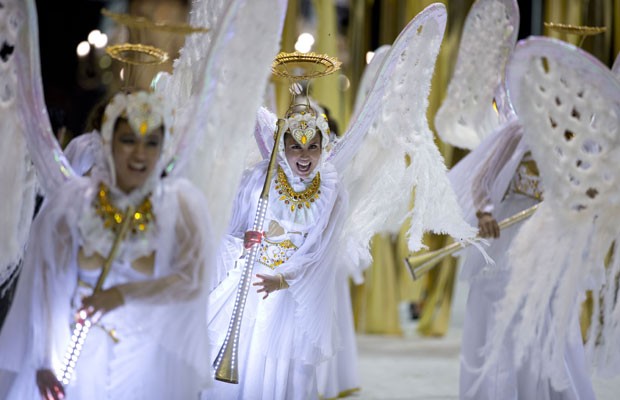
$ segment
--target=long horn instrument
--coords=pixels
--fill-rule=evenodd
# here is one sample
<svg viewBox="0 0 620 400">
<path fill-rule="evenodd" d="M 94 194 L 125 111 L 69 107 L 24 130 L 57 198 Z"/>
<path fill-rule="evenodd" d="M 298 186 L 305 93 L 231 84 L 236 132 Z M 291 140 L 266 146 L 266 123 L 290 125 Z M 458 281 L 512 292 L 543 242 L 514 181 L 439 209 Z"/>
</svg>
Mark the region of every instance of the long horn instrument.
<svg viewBox="0 0 620 400">
<path fill-rule="evenodd" d="M 441 260 L 470 245 L 474 242 L 482 240 L 478 235 L 472 242 L 455 242 L 443 248 L 417 255 L 411 255 L 404 259 L 405 264 L 414 280 L 416 280 L 436 266 Z M 539 204 L 535 205 L 503 220 L 498 223 L 500 230 L 505 229 L 531 216 L 538 208 Z"/>
<path fill-rule="evenodd" d="M 215 372 L 215 379 L 229 383 L 238 384 L 238 352 L 239 334 L 241 323 L 251 279 L 253 269 L 258 253 L 260 246 L 254 244 L 251 248 L 248 255 L 240 278 L 233 310 L 227 333 L 221 348 L 213 364 Z M 279 143 L 283 134 L 285 121 L 282 119 L 278 119 L 277 126 L 277 130 L 274 141 L 274 145 L 268 166 L 266 176 L 258 203 L 257 209 L 252 229 L 254 231 L 261 231 L 263 226 L 268 205 L 269 191 L 273 177 L 277 156 L 278 143 Z"/>
</svg>

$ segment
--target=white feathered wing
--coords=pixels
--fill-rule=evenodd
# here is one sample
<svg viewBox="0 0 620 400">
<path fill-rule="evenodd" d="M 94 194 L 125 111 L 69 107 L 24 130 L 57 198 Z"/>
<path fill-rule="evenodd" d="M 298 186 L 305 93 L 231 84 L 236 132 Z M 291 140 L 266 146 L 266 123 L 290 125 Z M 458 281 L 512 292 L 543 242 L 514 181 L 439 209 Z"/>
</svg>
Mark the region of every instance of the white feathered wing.
<svg viewBox="0 0 620 400">
<path fill-rule="evenodd" d="M 497 90 L 503 91 L 503 85 L 505 66 L 516 43 L 519 24 L 519 10 L 516 0 L 477 0 L 468 14 L 464 27 L 455 68 L 444 100 L 435 117 L 435 128 L 443 141 L 460 148 L 473 149 L 487 136 L 503 123 L 503 114 L 493 107 L 493 99 L 498 95 Z"/>
<path fill-rule="evenodd" d="M 489 354 L 487 366 L 492 366 L 506 335 L 513 335 L 515 361 L 517 365 L 526 355 L 533 359 L 532 365 L 539 365 L 541 370 L 532 372 L 549 378 L 556 389 L 561 390 L 569 384 L 563 368 L 567 331 L 578 315 L 578 303 L 584 298 L 586 290 L 593 290 L 594 307 L 585 352 L 600 374 L 610 376 L 620 372 L 620 304 L 617 299 L 620 271 L 620 227 L 617 216 L 620 203 L 620 176 L 617 165 L 620 155 L 620 83 L 606 67 L 589 54 L 569 44 L 552 39 L 533 38 L 519 44 L 507 69 L 507 83 L 513 104 L 525 129 L 525 138 L 537 163 L 545 188 L 545 199 L 538 210 L 521 228 L 511 247 L 511 275 L 506 295 L 499 305 L 495 330 L 486 350 Z M 604 259 L 614 241 L 616 244 L 612 260 L 606 268 Z"/>
<path fill-rule="evenodd" d="M 52 132 L 43 97 L 39 56 L 37 16 L 34 0 L 20 1 L 13 0 L 3 2 L 3 9 L 0 15 L 0 30 L 7 50 L 11 48 L 0 64 L 0 155 L 0 186 L 2 190 L 2 206 L 0 210 L 0 223 L 2 227 L 0 238 L 0 284 L 5 283 L 14 273 L 22 256 L 26 244 L 33 215 L 35 194 L 35 170 L 32 163 L 37 167 L 39 181 L 46 192 L 58 186 L 66 177 L 72 173 Z"/>
<path fill-rule="evenodd" d="M 226 227 L 237 185 L 245 165 L 237 160 L 245 160 L 247 152 L 254 145 L 252 137 L 256 111 L 260 106 L 270 72 L 271 63 L 277 53 L 287 4 L 286 0 L 235 0 L 228 3 L 222 11 L 215 30 L 207 42 L 196 39 L 188 41 L 171 77 L 163 81 L 160 89 L 178 96 L 177 104 L 185 105 L 177 116 L 175 130 L 182 133 L 177 151 L 180 164 L 173 172 L 185 175 L 204 192 L 207 198 L 215 232 L 219 237 Z M 199 19 L 198 15 L 209 16 L 195 7 L 205 4 L 200 2 L 194 5 L 192 23 L 201 25 L 210 23 Z"/>
<path fill-rule="evenodd" d="M 350 213 L 343 235 L 346 245 L 346 252 L 358 269 L 364 268 L 370 263 L 369 242 L 374 233 L 392 230 L 400 226 L 407 215 L 411 192 L 415 187 L 415 208 L 410 212 L 412 219 L 408 243 L 411 251 L 422 248 L 422 234 L 427 230 L 449 234 L 459 240 L 472 237 L 476 231 L 464 222 L 461 211 L 446 176 L 446 167 L 436 146 L 426 118 L 431 80 L 437 55 L 442 41 L 446 19 L 445 6 L 434 3 L 417 15 L 401 33 L 387 53 L 365 102 L 341 140 L 334 147 L 329 160 L 336 165 L 350 194 Z M 412 161 L 407 165 L 406 156 Z"/>
</svg>

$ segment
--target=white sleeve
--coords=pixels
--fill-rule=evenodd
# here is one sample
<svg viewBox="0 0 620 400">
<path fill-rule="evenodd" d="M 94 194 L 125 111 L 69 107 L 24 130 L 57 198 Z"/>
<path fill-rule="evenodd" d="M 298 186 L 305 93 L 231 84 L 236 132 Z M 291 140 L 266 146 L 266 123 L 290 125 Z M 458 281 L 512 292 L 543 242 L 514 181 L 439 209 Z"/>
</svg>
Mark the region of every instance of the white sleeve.
<svg viewBox="0 0 620 400">
<path fill-rule="evenodd" d="M 492 213 L 496 204 L 491 200 L 494 186 L 499 175 L 502 170 L 511 159 L 518 145 L 522 138 L 522 128 L 517 120 L 513 120 L 503 129 L 502 136 L 497 142 L 497 144 L 491 152 L 478 170 L 472 182 L 472 195 L 474 207 L 478 211 Z"/>
</svg>

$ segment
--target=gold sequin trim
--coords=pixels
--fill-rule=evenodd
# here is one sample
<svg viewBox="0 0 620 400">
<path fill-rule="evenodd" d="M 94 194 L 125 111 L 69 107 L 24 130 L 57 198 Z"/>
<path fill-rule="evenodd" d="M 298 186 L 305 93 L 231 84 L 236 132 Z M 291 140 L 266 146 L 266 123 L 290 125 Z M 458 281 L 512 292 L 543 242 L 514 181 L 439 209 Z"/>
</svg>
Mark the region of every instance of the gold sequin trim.
<svg viewBox="0 0 620 400">
<path fill-rule="evenodd" d="M 308 187 L 303 191 L 296 193 L 290 185 L 284 172 L 281 167 L 278 167 L 278 171 L 276 179 L 276 184 L 275 189 L 278 193 L 280 195 L 279 200 L 284 201 L 285 204 L 290 205 L 290 211 L 293 212 L 297 209 L 307 208 L 309 209 L 314 201 L 318 199 L 321 193 L 320 188 L 320 174 L 318 172 Z"/>
<path fill-rule="evenodd" d="M 124 216 L 124 212 L 116 207 L 111 201 L 109 197 L 109 189 L 104 183 L 100 183 L 97 196 L 95 198 L 93 205 L 98 216 L 100 216 L 106 229 L 110 229 L 116 235 L 119 231 L 123 221 Z M 132 220 L 129 225 L 132 234 L 145 233 L 151 224 L 156 219 L 152 211 L 152 206 L 149 193 L 138 206 L 132 216 Z"/>
</svg>

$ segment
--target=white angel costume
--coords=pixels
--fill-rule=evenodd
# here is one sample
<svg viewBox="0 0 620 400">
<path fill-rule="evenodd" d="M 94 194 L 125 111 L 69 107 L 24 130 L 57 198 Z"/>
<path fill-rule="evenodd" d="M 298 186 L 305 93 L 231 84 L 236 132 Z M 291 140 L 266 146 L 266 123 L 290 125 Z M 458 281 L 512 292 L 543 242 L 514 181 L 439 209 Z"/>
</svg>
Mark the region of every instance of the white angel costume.
<svg viewBox="0 0 620 400">
<path fill-rule="evenodd" d="M 119 341 L 119 349 L 130 346 L 134 332 L 144 332 L 144 347 L 136 347 L 135 351 L 146 352 L 146 347 L 159 350 L 154 359 L 142 361 L 128 353 L 118 354 L 129 357 L 127 368 L 105 375 L 112 386 L 101 392 L 115 398 L 130 398 L 153 394 L 154 398 L 195 398 L 196 376 L 204 382 L 203 370 L 211 367 L 202 340 L 206 337 L 199 326 L 205 320 L 186 321 L 188 315 L 204 315 L 204 305 L 197 311 L 205 276 L 202 272 L 209 247 L 204 238 L 219 237 L 220 227 L 227 220 L 234 189 L 210 190 L 214 180 L 228 177 L 235 183 L 244 168 L 240 163 L 223 163 L 220 154 L 244 157 L 248 147 L 241 144 L 240 138 L 251 132 L 254 120 L 230 117 L 256 110 L 260 102 L 271 62 L 277 51 L 286 8 L 286 1 L 256 0 L 207 1 L 198 0 L 192 3 L 191 24 L 212 28 L 206 35 L 190 35 L 175 65 L 174 73 L 159 80 L 156 89 L 168 103 L 179 107 L 173 127 L 179 134 L 171 135 L 164 141 L 166 156 L 168 178 L 164 181 L 154 176 L 143 192 L 123 196 L 108 179 L 107 196 L 121 209 L 130 202 L 140 204 L 148 197 L 156 219 L 146 237 L 128 240 L 121 248 L 118 262 L 113 266 L 109 284 L 143 280 L 144 284 L 124 286 L 128 305 L 105 316 L 125 330 L 125 346 Z M 102 251 L 104 256 L 111 239 L 94 219 L 91 200 L 98 198 L 99 187 L 86 178 L 72 178 L 75 174 L 51 132 L 43 98 L 38 50 L 38 34 L 34 0 L 12 3 L 19 11 L 8 26 L 20 35 L 16 50 L 22 63 L 16 70 L 15 92 L 20 101 L 17 114 L 3 113 L 3 121 L 9 121 L 6 116 L 16 115 L 28 142 L 28 151 L 35 165 L 46 196 L 70 207 L 63 212 L 50 204 L 45 213 L 54 215 L 41 218 L 51 230 L 56 222 L 66 221 L 67 248 L 59 247 L 68 262 L 62 264 L 54 258 L 46 265 L 62 271 L 68 283 L 61 299 L 52 303 L 48 307 L 62 306 L 66 311 L 62 317 L 41 323 L 54 322 L 51 328 L 58 343 L 40 344 L 30 352 L 28 358 L 18 360 L 19 350 L 3 353 L 2 366 L 11 370 L 36 369 L 41 360 L 56 365 L 64 352 L 65 331 L 69 333 L 70 305 L 64 298 L 70 297 L 77 281 L 76 249 L 88 241 L 89 251 Z M 182 174 L 189 176 L 208 197 L 216 234 L 208 234 L 209 224 L 202 215 L 208 210 L 186 181 L 173 179 Z M 129 267 L 156 248 L 157 252 L 153 260 L 150 274 L 138 273 Z M 41 328 L 18 338 L 17 346 L 23 350 L 41 336 L 50 335 Z M 155 367 L 154 373 L 117 379 L 120 373 L 136 366 Z M 93 179 L 114 175 L 106 172 L 107 160 L 100 156 L 99 168 L 93 171 Z M 80 154 L 73 160 L 80 173 L 89 168 L 90 157 Z M 153 287 L 156 278 L 167 277 L 174 273 L 182 278 L 162 287 Z M 33 304 L 23 289 L 19 302 L 22 313 Z M 24 392 L 34 390 L 26 370 L 21 374 Z M 13 322 L 25 329 L 34 325 L 34 320 L 21 321 L 15 316 Z M 129 313 L 139 317 L 128 331 L 124 322 Z M 102 352 L 110 348 L 95 328 L 90 334 L 103 343 Z M 97 152 L 96 140 L 77 149 Z M 83 281 L 92 284 L 92 272 L 84 272 Z M 76 382 L 86 378 L 77 365 Z M 109 353 L 110 361 L 119 364 L 121 358 Z M 149 310 L 149 320 L 134 310 Z M 149 289 L 161 289 L 160 295 L 151 297 Z M 250 33 L 257 43 L 247 48 Z M 54 236 L 49 235 L 41 243 L 48 244 Z M 41 277 L 31 271 L 29 280 Z M 101 242 L 93 240 L 99 230 Z M 33 307 L 38 315 L 47 311 Z M 168 305 L 166 299 L 180 297 Z M 202 210 L 196 210 L 195 203 L 201 203 Z M 170 362 L 158 363 L 163 356 Z M 54 351 L 47 356 L 43 353 L 48 349 Z M 33 231 L 31 236 L 39 238 L 39 233 Z M 142 385 L 142 389 L 129 393 L 133 389 Z"/>
<path fill-rule="evenodd" d="M 306 181 L 294 176 L 284 154 L 284 143 L 278 145 L 278 169 L 270 188 L 269 201 L 264 225 L 262 229 L 265 233 L 254 272 L 271 275 L 281 274 L 289 285 L 287 289 L 271 293 L 264 301 L 254 289 L 249 291 L 240 333 L 239 356 L 239 385 L 217 382 L 204 396 L 209 399 L 318 399 L 315 365 L 333 354 L 336 344 L 332 326 L 334 319 L 334 263 L 337 241 L 346 215 L 347 197 L 334 167 L 326 160 L 331 145 L 327 121 L 320 115 L 316 120 L 317 133 L 322 135 L 322 153 L 320 162 Z M 228 275 L 209 296 L 209 333 L 212 343 L 212 360 L 221 346 L 229 323 L 243 260 L 243 236 L 252 226 L 260 193 L 266 174 L 267 161 L 262 161 L 245 173 L 234 206 L 229 232 L 223 243 L 218 260 L 222 268 L 228 269 Z"/>
<path fill-rule="evenodd" d="M 66 399 L 151 399 L 196 398 L 201 387 L 209 383 L 209 364 L 204 361 L 208 346 L 203 334 L 206 328 L 205 321 L 194 316 L 204 313 L 203 287 L 210 254 L 209 220 L 205 213 L 203 197 L 187 182 L 181 179 L 160 179 L 166 156 L 165 145 L 158 166 L 144 185 L 127 194 L 116 189 L 114 168 L 111 159 L 111 141 L 114 124 L 121 112 L 126 112 L 134 130 L 172 126 L 160 98 L 141 92 L 129 95 L 117 94 L 108 107 L 102 131 L 103 145 L 90 178 L 73 177 L 49 195 L 34 224 L 14 304 L 0 337 L 1 368 L 16 375 L 7 399 L 36 399 L 40 397 L 35 381 L 36 370 L 43 368 L 58 371 L 71 337 L 71 326 L 82 297 L 91 293 L 106 255 L 110 252 L 118 220 L 130 203 L 136 209 L 127 237 L 121 244 L 103 288 L 117 287 L 123 296 L 124 304 L 103 316 L 91 329 L 75 366 L 74 379 L 65 387 Z M 171 141 L 166 127 L 163 142 Z"/>
<path fill-rule="evenodd" d="M 545 186 L 545 199 L 534 215 L 522 225 L 509 250 L 511 272 L 508 284 L 510 291 L 498 304 L 494 329 L 485 349 L 489 363 L 480 371 L 485 374 L 491 364 L 501 356 L 501 344 L 508 340 L 514 343 L 513 365 L 521 366 L 525 360 L 532 359 L 531 368 L 557 391 L 568 394 L 565 398 L 594 399 L 581 355 L 571 352 L 573 365 L 584 371 L 576 377 L 567 367 L 571 366 L 566 348 L 576 348 L 581 339 L 577 332 L 577 308 L 588 290 L 592 291 L 593 309 L 585 349 L 587 364 L 603 377 L 612 377 L 620 373 L 618 279 L 620 268 L 617 243 L 620 236 L 617 220 L 619 202 L 617 164 L 619 153 L 620 83 L 610 70 L 589 54 L 567 43 L 547 38 L 531 38 L 519 43 L 507 68 L 506 79 L 512 102 L 524 128 L 524 139 L 531 148 Z M 609 262 L 604 262 L 608 252 L 611 256 Z"/>
<path fill-rule="evenodd" d="M 290 287 L 262 301 L 250 291 L 240 335 L 239 386 L 218 383 L 205 395 L 214 398 L 269 398 L 304 399 L 332 395 L 325 390 L 341 389 L 347 374 L 322 380 L 321 392 L 317 393 L 315 369 L 320 362 L 328 362 L 327 371 L 338 372 L 350 367 L 344 363 L 332 363 L 329 358 L 336 354 L 347 356 L 350 352 L 338 353 L 351 337 L 341 333 L 334 319 L 342 309 L 334 302 L 335 277 L 350 274 L 357 277 L 370 262 L 369 241 L 374 234 L 399 225 L 407 215 L 411 188 L 416 186 L 416 200 L 409 240 L 411 250 L 420 249 L 423 232 L 427 230 L 449 234 L 458 239 L 468 239 L 476 233 L 464 220 L 445 173 L 445 166 L 435 145 L 426 118 L 430 80 L 445 26 L 446 14 L 444 5 L 434 4 L 423 10 L 400 34 L 383 62 L 366 99 L 344 134 L 335 144 L 328 145 L 324 136 L 322 160 L 316 171 L 321 180 L 319 198 L 307 208 L 293 210 L 272 183 L 266 224 L 267 240 L 262 243 L 266 256 L 263 264 L 257 263 L 259 271 L 274 274 L 267 265 L 275 265 L 275 273 L 282 273 Z M 220 347 L 233 306 L 240 265 L 232 269 L 242 252 L 242 234 L 252 226 L 259 190 L 265 175 L 265 161 L 245 175 L 235 206 L 235 215 L 218 264 L 229 268 L 229 275 L 210 295 L 210 335 L 216 341 L 212 350 Z M 264 158 L 272 147 L 275 117 L 261 111 L 258 118 L 256 138 Z M 285 160 L 280 153 L 281 175 L 295 191 L 307 191 L 306 186 L 291 176 Z M 351 195 L 347 210 L 344 186 Z M 406 165 L 406 155 L 413 161 Z"/>
<path fill-rule="evenodd" d="M 477 212 L 490 213 L 498 222 L 534 205 L 542 200 L 543 187 L 529 148 L 523 139 L 523 127 L 514 112 L 503 83 L 505 66 L 516 41 L 519 17 L 516 0 L 482 0 L 475 3 L 468 16 L 465 26 L 455 72 L 448 91 L 448 96 L 437 115 L 436 126 L 441 137 L 447 142 L 474 150 L 450 171 L 449 176 L 469 222 L 475 225 Z M 569 384 L 560 390 L 554 389 L 548 379 L 538 373 L 538 360 L 525 353 L 519 363 L 514 363 L 516 343 L 512 338 L 506 338 L 496 349 L 496 353 L 492 359 L 483 351 L 495 333 L 498 317 L 495 312 L 501 300 L 510 295 L 511 257 L 521 257 L 517 254 L 509 255 L 508 250 L 523 223 L 502 230 L 499 238 L 491 239 L 491 246 L 485 250 L 493 260 L 493 265 L 475 247 L 467 250 L 461 268 L 461 278 L 470 282 L 461 347 L 460 399 L 588 399 L 594 396 L 587 373 L 579 327 L 576 320 L 567 328 L 568 339 L 563 350 L 563 364 L 558 367 L 568 379 Z M 491 72 L 481 80 L 477 71 L 483 69 Z M 578 310 L 574 306 L 571 311 L 576 317 Z M 527 324 L 528 316 L 523 314 L 523 323 Z M 549 319 L 550 310 L 545 310 Z"/>
<path fill-rule="evenodd" d="M 501 231 L 500 237 L 493 240 L 485 252 L 494 260 L 494 265 L 489 265 L 477 249 L 470 249 L 462 265 L 461 276 L 469 281 L 470 286 L 465 315 L 461 347 L 460 398 L 468 399 L 593 399 L 593 392 L 587 373 L 579 326 L 576 318 L 568 331 L 569 339 L 566 347 L 563 366 L 571 384 L 569 388 L 561 392 L 553 389 L 549 381 L 536 374 L 536 368 L 527 355 L 518 368 L 513 362 L 515 345 L 510 338 L 503 342 L 500 353 L 481 381 L 479 373 L 487 358 L 481 352 L 494 333 L 497 306 L 504 296 L 509 293 L 510 261 L 508 250 L 521 225 L 517 224 Z M 542 186 L 537 169 L 526 144 L 523 140 L 523 127 L 514 119 L 482 142 L 478 148 L 458 164 L 449 175 L 454 182 L 458 192 L 458 182 L 468 182 L 467 174 L 474 175 L 470 187 L 474 210 L 489 212 L 498 220 L 509 217 L 538 203 L 542 197 Z M 575 305 L 572 310 L 575 316 L 579 313 Z"/>
</svg>

